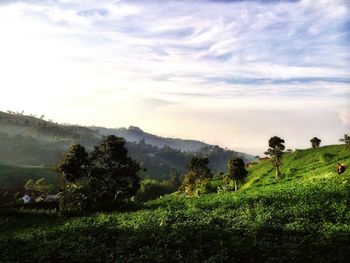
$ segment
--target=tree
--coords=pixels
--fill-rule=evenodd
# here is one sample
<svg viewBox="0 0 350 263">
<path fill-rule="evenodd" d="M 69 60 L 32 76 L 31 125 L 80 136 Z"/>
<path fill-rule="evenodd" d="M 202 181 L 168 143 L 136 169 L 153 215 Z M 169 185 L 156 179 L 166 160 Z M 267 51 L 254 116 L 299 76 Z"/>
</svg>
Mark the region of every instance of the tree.
<svg viewBox="0 0 350 263">
<path fill-rule="evenodd" d="M 127 150 L 125 147 L 125 139 L 110 135 L 103 140 L 100 145 L 94 147 L 94 149 L 91 153 L 89 159 L 89 185 L 93 191 L 97 202 L 107 202 L 114 203 L 121 200 L 135 195 L 140 186 L 140 180 L 138 173 L 141 169 L 140 165 L 128 156 Z"/>
<path fill-rule="evenodd" d="M 45 178 L 42 178 L 38 179 L 35 183 L 35 190 L 40 193 L 43 194 L 47 194 L 53 190 L 54 190 L 54 186 L 51 184 L 47 184 Z"/>
<path fill-rule="evenodd" d="M 84 147 L 79 144 L 76 144 L 71 146 L 68 152 L 63 158 L 59 164 L 58 163 L 57 169 L 63 176 L 68 182 L 73 183 L 77 181 L 79 179 L 85 176 L 87 176 L 88 160 L 88 154 L 85 149 Z"/>
<path fill-rule="evenodd" d="M 193 194 L 194 191 L 196 187 L 197 186 L 201 184 L 207 180 L 212 178 L 212 174 L 210 169 L 208 166 L 209 162 L 208 158 L 202 158 L 194 156 L 194 158 L 193 156 L 188 164 L 188 171 L 185 175 L 183 186 L 184 186 L 185 193 L 189 195 Z"/>
<path fill-rule="evenodd" d="M 344 134 L 344 138 L 343 138 L 338 141 L 344 142 L 349 148 L 350 146 L 350 135 L 346 134 Z"/>
<path fill-rule="evenodd" d="M 205 179 L 209 179 L 212 178 L 212 174 L 210 168 L 208 167 L 209 161 L 209 159 L 204 157 L 205 158 L 202 158 L 194 156 L 194 158 L 193 156 L 188 164 L 188 170 L 194 172 L 196 175 L 197 173 L 197 178 L 201 181 Z"/>
<path fill-rule="evenodd" d="M 50 184 L 47 184 L 45 178 L 41 178 L 36 181 L 32 180 L 34 179 L 29 179 L 24 186 L 25 189 L 31 192 L 31 196 L 33 197 L 37 197 L 43 195 L 43 194 L 47 194 L 53 190 L 54 190 L 54 186 Z"/>
<path fill-rule="evenodd" d="M 268 143 L 269 143 L 269 148 L 265 154 L 270 156 L 273 160 L 274 165 L 276 170 L 275 177 L 277 180 L 280 176 L 280 170 L 279 168 L 281 164 L 281 158 L 283 154 L 283 150 L 285 149 L 285 146 L 282 144 L 286 142 L 282 139 L 276 136 L 272 137 L 271 137 Z"/>
<path fill-rule="evenodd" d="M 168 178 L 167 182 L 171 187 L 176 192 L 181 185 L 181 175 L 177 170 L 173 169 L 172 169 L 169 174 L 169 178 Z"/>
<path fill-rule="evenodd" d="M 115 205 L 120 201 L 135 195 L 140 186 L 140 181 L 138 173 L 141 169 L 140 165 L 128 156 L 127 150 L 125 147 L 125 139 L 111 135 L 104 138 L 100 145 L 95 146 L 93 150 L 89 155 L 86 151 L 84 147 L 78 144 L 71 146 L 69 151 L 58 165 L 58 169 L 69 182 L 73 183 L 82 178 L 87 178 L 84 189 L 79 187 L 79 195 L 84 194 L 96 208 L 109 208 Z"/>
<path fill-rule="evenodd" d="M 35 181 L 33 179 L 29 179 L 24 186 L 24 190 L 25 188 L 26 190 L 31 192 L 31 196 L 34 196 L 35 190 Z"/>
<path fill-rule="evenodd" d="M 321 141 L 319 138 L 315 137 L 314 137 L 310 140 L 312 147 L 312 148 L 316 149 L 314 148 L 319 148 Z"/>
<path fill-rule="evenodd" d="M 233 158 L 229 160 L 227 164 L 228 170 L 227 179 L 234 182 L 234 188 L 236 192 L 238 189 L 237 185 L 237 181 L 243 179 L 247 174 L 248 173 L 245 167 L 244 161 L 240 158 Z"/>
</svg>

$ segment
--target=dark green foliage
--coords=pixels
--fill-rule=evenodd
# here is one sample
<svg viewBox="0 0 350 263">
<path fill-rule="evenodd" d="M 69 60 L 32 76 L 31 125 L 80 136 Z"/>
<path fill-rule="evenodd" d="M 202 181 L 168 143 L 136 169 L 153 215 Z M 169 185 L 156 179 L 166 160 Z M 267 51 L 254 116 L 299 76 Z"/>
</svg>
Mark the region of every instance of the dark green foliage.
<svg viewBox="0 0 350 263">
<path fill-rule="evenodd" d="M 245 170 L 245 165 L 244 161 L 240 158 L 233 158 L 228 161 L 227 166 L 228 168 L 227 179 L 234 182 L 234 190 L 237 191 L 238 189 L 237 185 L 237 181 L 241 180 L 246 177 L 247 173 L 248 173 L 246 169 Z"/>
<path fill-rule="evenodd" d="M 312 147 L 313 148 L 319 148 L 321 141 L 319 138 L 315 137 L 314 137 L 310 140 Z"/>
<path fill-rule="evenodd" d="M 189 163 L 188 164 L 188 171 L 194 172 L 199 180 L 209 179 L 212 178 L 212 174 L 211 171 L 208 166 L 209 162 L 209 158 L 192 157 Z"/>
<path fill-rule="evenodd" d="M 169 179 L 161 181 L 149 178 L 146 178 L 141 181 L 141 186 L 137 194 L 137 196 L 138 200 L 145 201 L 154 199 L 158 198 L 163 195 L 172 193 L 178 190 L 181 184 L 181 181 L 180 174 L 175 171 L 172 171 L 171 176 L 170 174 Z"/>
<path fill-rule="evenodd" d="M 0 189 L 5 189 L 22 188 L 25 183 L 30 179 L 37 180 L 41 178 L 45 178 L 48 183 L 56 185 L 58 184 L 58 179 L 56 173 L 51 169 L 40 166 L 36 166 L 22 165 L 14 164 L 0 163 Z"/>
<path fill-rule="evenodd" d="M 58 169 L 67 180 L 72 183 L 82 178 L 86 178 L 87 185 L 82 182 L 83 187 L 79 192 L 74 188 L 65 190 L 62 194 L 63 200 L 62 204 L 68 206 L 75 207 L 69 202 L 75 198 L 73 197 L 66 200 L 66 196 L 72 196 L 76 191 L 79 195 L 85 195 L 84 197 L 86 202 L 91 202 L 90 207 L 97 209 L 110 209 L 120 205 L 121 202 L 135 195 L 140 186 L 140 179 L 138 175 L 141 169 L 140 165 L 128 156 L 128 152 L 125 146 L 125 139 L 111 135 L 104 138 L 100 144 L 94 147 L 94 150 L 88 155 L 83 147 L 79 145 L 73 145 L 67 154 L 58 165 Z M 77 198 L 80 202 L 81 197 Z"/>
<path fill-rule="evenodd" d="M 140 180 L 138 174 L 141 169 L 140 165 L 128 156 L 127 155 L 127 150 L 125 147 L 125 139 L 110 135 L 104 139 L 100 145 L 96 146 L 90 155 L 89 160 L 89 174 L 88 172 L 89 185 L 93 192 L 97 203 L 117 202 L 135 195 L 140 186 Z"/>
<path fill-rule="evenodd" d="M 58 154 L 68 145 L 67 142 L 59 142 L 38 140 L 38 139 L 31 136 L 13 135 L 9 135 L 0 131 L 0 159 L 2 162 L 11 163 L 34 166 L 49 166 L 53 164 L 57 161 Z"/>
<path fill-rule="evenodd" d="M 194 158 L 193 156 L 188 164 L 188 171 L 185 175 L 184 181 L 183 184 L 183 189 L 185 193 L 189 195 L 193 195 L 194 194 L 197 187 L 199 187 L 207 182 L 207 180 L 211 179 L 213 175 L 210 170 L 208 166 L 209 162 L 208 158 L 202 158 L 194 156 Z"/>
<path fill-rule="evenodd" d="M 59 194 L 61 198 L 59 200 L 59 205 L 61 209 L 65 214 L 70 213 L 77 213 L 81 214 L 82 212 L 89 211 L 96 209 L 96 205 L 93 201 L 94 196 L 92 190 L 89 186 L 85 185 L 81 185 L 77 186 L 73 184 L 71 184 L 66 187 L 64 191 Z"/>
<path fill-rule="evenodd" d="M 57 170 L 61 173 L 66 180 L 73 183 L 85 176 L 87 176 L 88 160 L 88 154 L 85 149 L 84 147 L 79 144 L 76 144 L 71 146 L 68 152 L 63 158 L 57 166 Z"/>
<path fill-rule="evenodd" d="M 202 157 L 206 156 L 210 161 L 209 166 L 214 172 L 225 169 L 228 159 L 234 156 L 242 156 L 246 160 L 252 160 L 251 156 L 203 143 L 198 141 L 167 138 L 161 137 L 144 132 L 139 128 L 135 127 L 116 129 L 110 129 L 94 127 L 84 127 L 71 125 L 59 124 L 32 116 L 26 116 L 22 114 L 13 113 L 9 114 L 0 111 L 0 159 L 4 162 L 37 166 L 52 167 L 63 154 L 70 145 L 75 144 L 85 145 L 87 151 L 91 151 L 96 144 L 100 141 L 101 135 L 114 134 L 124 138 L 128 141 L 125 145 L 130 156 L 144 167 L 147 167 L 147 171 L 140 173 L 140 177 L 150 177 L 161 181 L 167 179 L 171 170 L 175 169 L 182 173 L 186 173 L 186 166 L 191 157 L 195 154 Z"/>
<path fill-rule="evenodd" d="M 280 172 L 281 158 L 283 154 L 283 149 L 284 151 L 285 147 L 283 143 L 285 142 L 284 140 L 276 136 L 273 137 L 269 139 L 269 148 L 265 154 L 270 156 L 273 160 L 276 171 L 275 173 L 275 177 L 277 180 L 280 176 Z"/>
</svg>

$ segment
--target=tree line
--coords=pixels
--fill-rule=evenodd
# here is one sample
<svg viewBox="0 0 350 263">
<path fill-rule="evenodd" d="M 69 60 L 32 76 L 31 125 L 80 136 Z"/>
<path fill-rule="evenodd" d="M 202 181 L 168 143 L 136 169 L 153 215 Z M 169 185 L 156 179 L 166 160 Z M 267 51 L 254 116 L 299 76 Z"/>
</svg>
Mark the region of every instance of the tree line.
<svg viewBox="0 0 350 263">
<path fill-rule="evenodd" d="M 126 141 L 122 138 L 112 135 L 105 137 L 100 144 L 94 147 L 92 151 L 88 153 L 82 145 L 78 144 L 72 145 L 67 153 L 58 164 L 56 168 L 62 175 L 63 179 L 63 190 L 61 193 L 61 198 L 63 207 L 76 209 L 77 207 L 82 210 L 95 210 L 119 208 L 130 204 L 133 200 L 141 186 L 140 172 L 145 169 L 128 155 L 128 151 L 125 146 Z M 169 182 L 163 181 L 163 186 L 168 185 L 172 191 L 178 189 L 188 195 L 194 195 L 213 178 L 213 174 L 208 165 L 209 159 L 204 157 L 193 156 L 188 163 L 187 170 L 181 183 L 180 175 L 175 173 Z M 247 176 L 248 172 L 245 164 L 242 158 L 235 157 L 228 160 L 227 165 L 227 172 L 223 179 L 229 190 L 238 191 L 238 183 Z M 281 160 L 285 149 L 284 140 L 277 136 L 272 136 L 268 142 L 269 147 L 265 153 L 270 157 L 275 168 L 275 178 L 279 180 L 281 172 L 280 173 Z M 315 137 L 310 140 L 312 148 L 319 148 L 321 141 L 319 138 Z M 343 140 L 348 146 L 350 142 L 349 135 L 345 135 Z M 171 188 L 171 185 L 176 185 L 176 188 Z M 149 191 L 146 195 L 153 195 Z M 147 186 L 146 180 L 143 187 Z M 150 180 L 147 183 L 152 184 Z"/>
</svg>

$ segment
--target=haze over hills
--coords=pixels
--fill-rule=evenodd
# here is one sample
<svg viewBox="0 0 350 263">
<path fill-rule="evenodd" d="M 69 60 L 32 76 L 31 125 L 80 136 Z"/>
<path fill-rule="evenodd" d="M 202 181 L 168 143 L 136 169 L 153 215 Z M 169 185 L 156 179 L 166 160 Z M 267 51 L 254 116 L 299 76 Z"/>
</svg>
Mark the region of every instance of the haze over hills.
<svg viewBox="0 0 350 263">
<path fill-rule="evenodd" d="M 194 155 L 209 157 L 211 169 L 215 172 L 225 171 L 227 160 L 234 156 L 241 156 L 247 163 L 255 159 L 252 155 L 225 149 L 198 141 L 160 137 L 143 131 L 137 127 L 110 129 L 102 127 L 89 127 L 67 124 L 59 124 L 52 121 L 46 120 L 44 116 L 38 117 L 16 112 L 0 112 L 0 159 L 2 163 L 3 173 L 0 173 L 2 177 L 6 176 L 7 180 L 2 180 L 2 187 L 20 187 L 29 177 L 24 175 L 33 175 L 33 170 L 37 172 L 36 177 L 44 177 L 51 181 L 53 174 L 44 168 L 52 168 L 68 149 L 70 145 L 79 143 L 90 150 L 106 135 L 113 134 L 126 139 L 126 146 L 131 156 L 140 163 L 147 171 L 143 173 L 142 177 L 149 177 L 157 179 L 166 179 L 173 170 L 181 173 L 185 172 L 189 159 Z M 22 176 L 5 172 L 14 170 L 21 171 Z M 38 166 L 43 168 L 38 170 Z"/>
<path fill-rule="evenodd" d="M 178 149 L 182 151 L 197 151 L 204 147 L 208 147 L 210 145 L 200 141 L 194 140 L 186 140 L 178 138 L 167 138 L 155 135 L 145 132 L 141 129 L 139 127 L 131 126 L 128 128 L 118 128 L 112 129 L 101 127 L 97 127 L 91 126 L 90 128 L 98 131 L 100 135 L 104 135 L 113 134 L 119 137 L 123 137 L 130 142 L 138 142 L 144 140 L 146 144 L 148 144 L 160 147 L 168 146 L 173 149 Z"/>
</svg>

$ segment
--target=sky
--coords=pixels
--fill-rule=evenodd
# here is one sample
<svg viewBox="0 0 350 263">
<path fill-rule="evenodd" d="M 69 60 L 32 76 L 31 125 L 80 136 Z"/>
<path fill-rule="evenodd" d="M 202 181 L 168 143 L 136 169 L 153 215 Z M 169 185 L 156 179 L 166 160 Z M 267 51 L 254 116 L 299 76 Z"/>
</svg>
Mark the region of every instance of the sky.
<svg viewBox="0 0 350 263">
<path fill-rule="evenodd" d="M 148 132 L 167 137 L 194 139 L 253 154 L 262 154 L 267 148 L 268 138 L 277 135 L 286 140 L 286 147 L 292 149 L 309 147 L 311 137 L 320 137 L 323 145 L 338 143 L 338 139 L 350 131 L 350 0 L 255 1 L 223 0 L 219 1 L 151 0 L 36 0 L 18 1 L 0 0 L 0 110 L 23 111 L 28 114 L 44 115 L 60 123 L 114 127 L 138 126 Z"/>
</svg>

